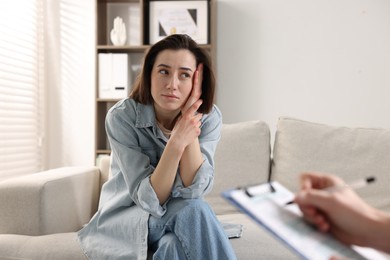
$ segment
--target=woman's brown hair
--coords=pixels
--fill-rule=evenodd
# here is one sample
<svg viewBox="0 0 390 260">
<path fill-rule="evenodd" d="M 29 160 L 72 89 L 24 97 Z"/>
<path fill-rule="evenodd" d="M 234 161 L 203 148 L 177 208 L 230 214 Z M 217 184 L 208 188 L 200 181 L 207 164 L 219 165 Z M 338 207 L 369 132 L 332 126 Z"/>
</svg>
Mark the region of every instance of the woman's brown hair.
<svg viewBox="0 0 390 260">
<path fill-rule="evenodd" d="M 136 101 L 143 104 L 153 104 L 153 99 L 151 93 L 151 74 L 156 58 L 161 51 L 169 49 L 170 50 L 178 50 L 182 49 L 189 50 L 195 57 L 197 67 L 201 62 L 203 65 L 203 70 L 202 93 L 200 98 L 204 101 L 198 110 L 198 112 L 208 114 L 211 110 L 214 102 L 215 86 L 215 78 L 210 57 L 207 52 L 200 48 L 198 44 L 187 35 L 183 34 L 173 34 L 152 45 L 145 55 L 142 69 L 136 81 L 130 94 L 130 98 L 132 98 Z"/>
</svg>

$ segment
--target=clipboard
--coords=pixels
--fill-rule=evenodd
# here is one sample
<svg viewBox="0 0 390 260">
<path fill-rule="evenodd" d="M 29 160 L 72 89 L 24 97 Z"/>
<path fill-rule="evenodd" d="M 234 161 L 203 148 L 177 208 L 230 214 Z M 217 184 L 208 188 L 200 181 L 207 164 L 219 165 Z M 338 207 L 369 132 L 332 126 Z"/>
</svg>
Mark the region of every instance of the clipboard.
<svg viewBox="0 0 390 260">
<path fill-rule="evenodd" d="M 354 259 L 366 259 L 361 250 L 356 250 L 357 248 L 348 246 L 338 241 L 329 234 L 322 233 L 316 230 L 317 229 L 304 221 L 301 213 L 297 205 L 293 204 L 285 207 L 286 202 L 290 201 L 294 198 L 294 194 L 278 182 L 271 182 L 248 187 L 228 190 L 222 193 L 222 196 L 241 211 L 249 216 L 262 227 L 268 231 L 281 242 L 303 259 L 328 259 L 332 256 L 337 256 L 341 258 Z"/>
</svg>

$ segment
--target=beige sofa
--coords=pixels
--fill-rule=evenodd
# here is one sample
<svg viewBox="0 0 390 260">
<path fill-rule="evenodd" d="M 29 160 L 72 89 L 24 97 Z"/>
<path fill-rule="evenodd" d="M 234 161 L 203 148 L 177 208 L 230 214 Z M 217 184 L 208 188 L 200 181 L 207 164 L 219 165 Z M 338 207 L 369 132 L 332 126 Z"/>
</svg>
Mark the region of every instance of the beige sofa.
<svg viewBox="0 0 390 260">
<path fill-rule="evenodd" d="M 270 171 L 273 179 L 277 180 L 293 191 L 297 190 L 299 173 L 305 171 L 331 172 L 339 175 L 348 181 L 374 174 L 378 182 L 359 191 L 360 195 L 373 205 L 390 212 L 390 130 L 335 127 L 288 118 L 280 118 L 272 153 L 271 149 L 269 128 L 265 123 L 258 121 L 245 122 L 223 126 L 221 140 L 215 156 L 216 177 L 213 191 L 206 198 L 217 214 L 222 223 L 243 224 L 242 238 L 230 239 L 239 259 L 298 259 L 296 255 L 247 217 L 228 204 L 219 194 L 229 188 L 263 182 L 267 181 Z M 0 259 L 85 259 L 76 240 L 76 232 L 89 220 L 96 210 L 101 184 L 108 178 L 109 159 L 103 159 L 99 167 L 66 167 L 6 180 L 0 182 Z"/>
</svg>

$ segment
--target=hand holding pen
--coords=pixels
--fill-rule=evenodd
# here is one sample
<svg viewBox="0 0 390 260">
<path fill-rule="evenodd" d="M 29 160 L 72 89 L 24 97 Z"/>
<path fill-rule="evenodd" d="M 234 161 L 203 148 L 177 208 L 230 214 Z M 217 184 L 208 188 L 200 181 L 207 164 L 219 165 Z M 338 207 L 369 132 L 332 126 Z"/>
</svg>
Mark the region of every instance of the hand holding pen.
<svg viewBox="0 0 390 260">
<path fill-rule="evenodd" d="M 321 189 L 322 191 L 333 192 L 339 191 L 345 189 L 351 189 L 356 190 L 362 188 L 375 181 L 375 177 L 371 176 L 363 179 L 358 180 L 348 184 L 336 185 L 327 186 Z M 310 183 L 310 179 L 306 179 L 306 185 L 304 182 L 302 189 L 307 189 L 311 188 L 312 184 Z M 288 202 L 287 201 L 286 205 L 290 205 L 295 203 L 295 200 L 292 200 Z"/>
<path fill-rule="evenodd" d="M 371 247 L 390 252 L 390 221 L 389 215 L 372 207 L 362 200 L 354 191 L 352 186 L 365 185 L 364 182 L 372 183 L 373 179 L 369 179 L 359 183 L 349 185 L 345 184 L 343 180 L 336 176 L 328 174 L 306 173 L 301 175 L 301 189 L 297 194 L 294 200 L 301 210 L 305 219 L 323 232 L 329 232 L 344 243 Z M 386 236 L 387 240 L 383 240 Z"/>
</svg>

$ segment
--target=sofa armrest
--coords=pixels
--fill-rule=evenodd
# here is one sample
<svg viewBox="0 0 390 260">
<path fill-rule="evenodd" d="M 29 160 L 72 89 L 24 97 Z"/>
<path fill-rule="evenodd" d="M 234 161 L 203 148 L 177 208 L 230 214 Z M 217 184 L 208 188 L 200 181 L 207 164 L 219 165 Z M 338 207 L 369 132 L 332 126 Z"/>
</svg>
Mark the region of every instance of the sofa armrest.
<svg viewBox="0 0 390 260">
<path fill-rule="evenodd" d="M 111 170 L 110 165 L 111 167 L 111 161 L 112 157 L 109 155 L 100 155 L 100 156 L 97 161 L 97 167 L 99 167 L 100 173 L 100 186 L 102 186 L 111 176 Z"/>
<path fill-rule="evenodd" d="M 64 167 L 38 173 L 10 179 L 0 182 L 0 234 L 42 235 L 63 232 L 71 232 L 79 230 L 83 224 L 88 222 L 97 209 L 99 193 L 100 172 L 98 168 L 94 167 Z"/>
</svg>

